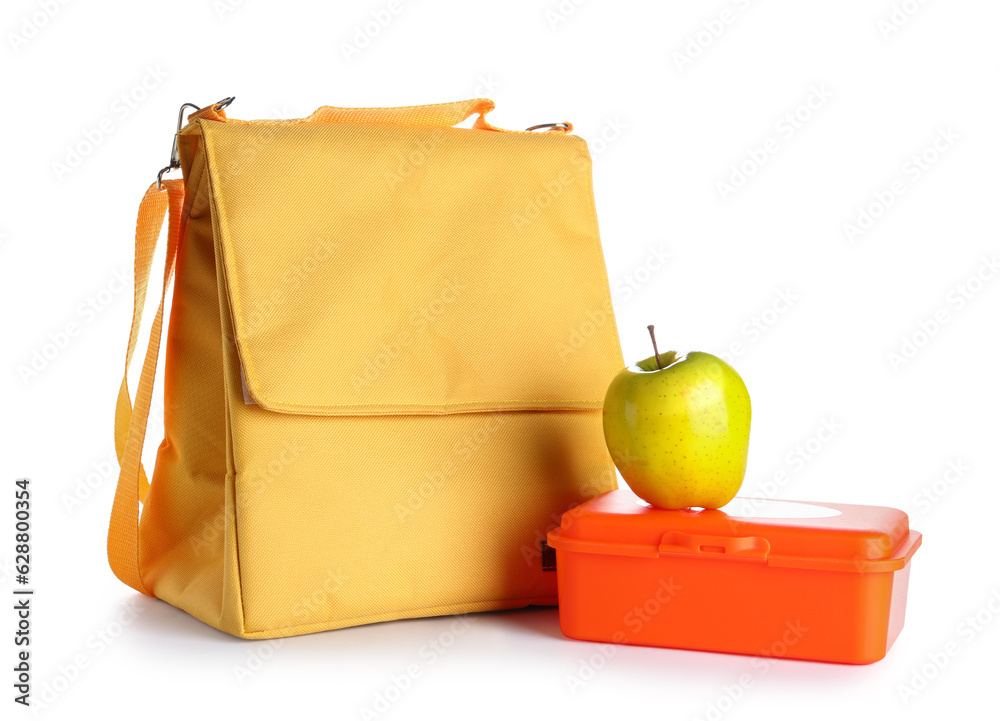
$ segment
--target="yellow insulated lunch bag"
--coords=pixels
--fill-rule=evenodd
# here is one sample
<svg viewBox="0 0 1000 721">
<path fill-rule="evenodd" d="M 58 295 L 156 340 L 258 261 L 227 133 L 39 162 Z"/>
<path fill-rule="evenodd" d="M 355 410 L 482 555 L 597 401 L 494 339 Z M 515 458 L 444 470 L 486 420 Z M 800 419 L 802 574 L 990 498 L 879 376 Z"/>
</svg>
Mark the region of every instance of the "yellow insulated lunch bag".
<svg viewBox="0 0 1000 721">
<path fill-rule="evenodd" d="M 144 194 L 137 225 L 135 310 L 125 368 L 134 354 L 157 237 L 169 214 L 163 297 L 174 280 L 165 351 L 164 432 L 150 483 L 140 462 L 160 346 L 165 300 L 158 306 L 133 408 L 125 375 L 118 399 L 114 434 L 121 468 L 107 540 L 111 568 L 122 581 L 233 635 L 260 640 L 386 620 L 556 603 L 556 581 L 543 540 L 565 509 L 617 486 L 600 425 L 603 394 L 622 362 L 593 202 L 590 158 L 585 142 L 561 122 L 539 132 L 501 130 L 487 122 L 488 99 L 401 108 L 324 108 L 298 120 L 243 121 L 225 117 L 226 100 L 192 113 L 176 137 L 176 157 L 184 179 L 160 179 Z M 474 127 L 451 127 L 476 114 Z"/>
</svg>

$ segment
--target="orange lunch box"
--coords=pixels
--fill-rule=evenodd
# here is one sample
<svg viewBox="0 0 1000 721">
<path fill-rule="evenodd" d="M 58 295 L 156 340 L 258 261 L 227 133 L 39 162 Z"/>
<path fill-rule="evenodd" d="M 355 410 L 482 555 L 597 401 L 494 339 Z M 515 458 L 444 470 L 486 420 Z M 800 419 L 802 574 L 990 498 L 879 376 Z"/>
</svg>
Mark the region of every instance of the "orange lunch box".
<svg viewBox="0 0 1000 721">
<path fill-rule="evenodd" d="M 561 526 L 548 533 L 547 544 L 555 549 L 561 629 L 566 636 L 581 640 L 666 647 L 859 664 L 881 660 L 903 627 L 910 560 L 921 542 L 921 534 L 910 530 L 906 513 L 887 507 L 738 498 L 720 510 L 667 510 L 654 508 L 620 488 L 592 499 L 562 515 Z"/>
</svg>

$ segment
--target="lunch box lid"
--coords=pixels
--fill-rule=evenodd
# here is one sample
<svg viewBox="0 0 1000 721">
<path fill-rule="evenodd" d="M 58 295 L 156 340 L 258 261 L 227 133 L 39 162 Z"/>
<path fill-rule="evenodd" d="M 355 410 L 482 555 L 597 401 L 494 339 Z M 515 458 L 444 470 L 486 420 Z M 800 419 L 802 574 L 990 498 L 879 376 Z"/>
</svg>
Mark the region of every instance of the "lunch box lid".
<svg viewBox="0 0 1000 721">
<path fill-rule="evenodd" d="M 907 513 L 890 507 L 791 501 L 738 497 L 722 509 L 692 509 L 668 510 L 653 507 L 621 488 L 598 496 L 564 513 L 560 527 L 548 533 L 548 545 L 562 551 L 648 558 L 669 556 L 738 561 L 765 561 L 768 566 L 864 573 L 897 571 L 905 566 L 921 543 L 921 534 L 910 530 Z"/>
</svg>

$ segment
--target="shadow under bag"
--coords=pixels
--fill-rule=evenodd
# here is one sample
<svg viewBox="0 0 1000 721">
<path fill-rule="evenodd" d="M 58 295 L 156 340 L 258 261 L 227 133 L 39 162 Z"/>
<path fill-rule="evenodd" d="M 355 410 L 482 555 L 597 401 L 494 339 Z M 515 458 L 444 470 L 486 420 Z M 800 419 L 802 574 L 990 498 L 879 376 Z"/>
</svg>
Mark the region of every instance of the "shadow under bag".
<svg viewBox="0 0 1000 721">
<path fill-rule="evenodd" d="M 542 561 L 544 536 L 570 507 L 617 486 L 602 434 L 601 406 L 609 380 L 623 366 L 594 210 L 590 158 L 584 141 L 556 126 L 544 133 L 500 130 L 485 121 L 493 102 L 476 100 L 428 106 L 353 109 L 324 107 L 302 120 L 249 122 L 227 118 L 221 103 L 194 112 L 177 138 L 184 179 L 152 185 L 141 203 L 136 235 L 136 309 L 126 363 L 134 352 L 157 236 L 170 214 L 164 292 L 174 283 L 166 342 L 163 403 L 164 434 L 151 484 L 139 463 L 151 405 L 165 306 L 161 299 L 133 406 L 125 380 L 119 393 L 115 434 L 121 469 L 107 542 L 111 567 L 123 583 L 164 600 L 218 629 L 243 638 L 275 638 L 379 621 L 556 603 L 556 574 Z M 472 128 L 451 127 L 478 113 Z"/>
</svg>

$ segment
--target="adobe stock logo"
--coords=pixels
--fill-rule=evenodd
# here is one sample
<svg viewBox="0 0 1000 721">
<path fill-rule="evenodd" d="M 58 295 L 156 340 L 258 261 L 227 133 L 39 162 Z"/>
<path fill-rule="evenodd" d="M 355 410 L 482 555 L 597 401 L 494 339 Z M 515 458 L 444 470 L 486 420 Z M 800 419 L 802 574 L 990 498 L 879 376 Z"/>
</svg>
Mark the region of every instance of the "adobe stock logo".
<svg viewBox="0 0 1000 721">
<path fill-rule="evenodd" d="M 567 339 L 556 344 L 556 350 L 560 360 L 564 362 L 573 355 L 589 341 L 607 322 L 613 318 L 613 306 L 609 299 L 601 307 L 586 310 L 584 317 L 576 326 L 572 328 Z"/>
<path fill-rule="evenodd" d="M 724 35 L 727 31 L 751 6 L 751 0 L 732 0 L 731 7 L 725 7 L 712 16 L 704 20 L 696 31 L 688 35 L 684 46 L 672 52 L 671 57 L 677 70 L 682 72 L 692 65 Z"/>
<path fill-rule="evenodd" d="M 903 0 L 902 2 L 894 3 L 889 14 L 877 22 L 877 27 L 883 39 L 887 40 L 902 29 L 922 8 L 929 0 Z"/>
<path fill-rule="evenodd" d="M 600 670 L 606 667 L 617 655 L 622 647 L 638 637 L 648 624 L 654 622 L 678 595 L 683 592 L 683 586 L 671 577 L 659 579 L 646 600 L 635 606 L 624 614 L 620 627 L 611 634 L 611 643 L 598 644 L 595 650 L 587 657 L 581 660 L 575 672 L 567 674 L 565 678 L 567 687 L 574 696 L 589 683 L 594 680 Z"/>
<path fill-rule="evenodd" d="M 954 319 L 959 313 L 967 308 L 971 302 L 980 296 L 1000 274 L 1000 264 L 995 253 L 988 256 L 984 255 L 973 272 L 960 282 L 954 285 L 946 291 L 943 302 L 917 322 L 916 326 L 900 337 L 898 346 L 887 354 L 887 358 L 892 371 L 898 372 L 913 361 Z"/>
<path fill-rule="evenodd" d="M 776 289 L 770 301 L 740 326 L 740 338 L 734 338 L 725 346 L 726 350 L 717 354 L 728 363 L 734 364 L 736 358 L 743 357 L 751 347 L 756 344 L 785 317 L 800 300 L 796 292 L 790 287 Z"/>
<path fill-rule="evenodd" d="M 850 221 L 843 223 L 842 230 L 849 244 L 854 245 L 886 215 L 889 209 L 934 167 L 938 164 L 942 157 L 952 149 L 962 135 L 950 125 L 939 129 L 933 139 L 922 148 L 912 154 L 901 164 L 899 174 L 872 193 L 866 201 L 856 207 L 854 217 Z"/>
<path fill-rule="evenodd" d="M 778 117 L 773 124 L 774 134 L 745 150 L 745 157 L 732 164 L 725 178 L 717 180 L 716 189 L 722 202 L 727 202 L 735 195 L 778 153 L 815 117 L 817 113 L 831 101 L 834 96 L 833 91 L 829 90 L 825 83 L 819 82 L 810 86 L 808 95 L 799 103 Z"/>
<path fill-rule="evenodd" d="M 368 19 L 354 28 L 350 41 L 345 40 L 340 43 L 340 51 L 346 62 L 350 64 L 368 48 L 378 36 L 392 24 L 394 20 L 403 10 L 402 0 L 390 0 L 383 8 L 372 10 Z"/>
<path fill-rule="evenodd" d="M 65 145 L 62 153 L 58 158 L 51 161 L 52 172 L 56 180 L 62 182 L 84 164 L 147 100 L 154 91 L 163 86 L 169 75 L 158 63 L 145 66 L 143 76 L 116 96 L 103 116 L 89 125 L 81 128 L 74 139 Z"/>
<path fill-rule="evenodd" d="M 34 346 L 27 350 L 27 357 L 15 367 L 23 388 L 35 381 L 70 348 L 117 298 L 122 297 L 131 285 L 131 269 L 123 268 L 111 271 L 109 280 L 99 289 L 77 304 L 72 315 L 59 326 L 51 330 Z"/>
<path fill-rule="evenodd" d="M 660 243 L 658 246 L 651 246 L 644 258 L 629 271 L 614 280 L 611 287 L 615 301 L 627 302 L 633 299 L 651 279 L 668 265 L 674 256 Z"/>
<path fill-rule="evenodd" d="M 12 51 L 16 54 L 37 37 L 60 13 L 63 7 L 68 4 L 71 0 L 38 0 L 35 11 L 22 17 L 17 29 L 8 32 L 7 38 Z"/>
<path fill-rule="evenodd" d="M 554 31 L 569 20 L 587 0 L 560 0 L 558 3 L 546 10 L 544 14 L 550 29 Z"/>
<path fill-rule="evenodd" d="M 587 171 L 587 157 L 581 153 L 575 151 L 570 158 L 569 165 L 560 169 L 556 174 L 543 182 L 539 188 L 535 188 L 533 194 L 525 198 L 518 211 L 513 214 L 511 219 L 514 229 L 520 231 L 538 219 L 549 206 L 553 205 L 566 189 L 576 182 L 578 175 L 585 175 Z"/>
<path fill-rule="evenodd" d="M 396 704 L 416 686 L 423 677 L 431 671 L 431 667 L 443 657 L 468 634 L 477 620 L 474 616 L 462 615 L 455 617 L 446 629 L 424 643 L 416 651 L 417 660 L 408 664 L 404 669 L 391 675 L 387 681 L 373 694 L 371 703 L 361 706 L 358 710 L 358 714 L 363 721 L 374 721 L 388 714 Z"/>
<path fill-rule="evenodd" d="M 1000 616 L 1000 588 L 995 587 L 989 591 L 989 597 L 977 608 L 963 617 L 955 627 L 953 633 L 944 643 L 929 651 L 910 670 L 905 680 L 897 683 L 896 690 L 899 700 L 904 706 L 908 706 L 940 676 L 946 672 L 976 639 L 985 634 Z"/>
</svg>

